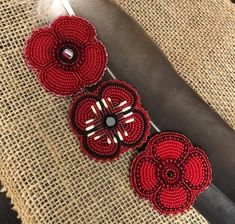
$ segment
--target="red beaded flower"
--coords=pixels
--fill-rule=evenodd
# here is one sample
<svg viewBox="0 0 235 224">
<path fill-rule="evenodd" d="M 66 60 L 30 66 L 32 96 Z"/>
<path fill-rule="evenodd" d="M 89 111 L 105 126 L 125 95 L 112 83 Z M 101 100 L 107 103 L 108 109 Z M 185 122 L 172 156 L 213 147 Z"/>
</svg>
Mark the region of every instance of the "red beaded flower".
<svg viewBox="0 0 235 224">
<path fill-rule="evenodd" d="M 109 81 L 102 84 L 95 93 L 86 93 L 79 97 L 73 102 L 69 111 L 71 128 L 78 137 L 81 143 L 81 148 L 83 152 L 93 159 L 104 161 L 111 160 L 118 157 L 121 154 L 129 150 L 134 149 L 142 145 L 146 141 L 150 131 L 150 121 L 147 113 L 140 104 L 140 98 L 135 89 L 125 82 L 115 80 L 117 81 Z"/>
<path fill-rule="evenodd" d="M 140 197 L 149 199 L 154 206 L 160 213 L 167 214 L 174 214 L 183 212 L 189 208 L 195 200 L 197 195 L 208 187 L 212 178 L 211 166 L 207 156 L 202 150 L 193 146 L 188 138 L 180 134 L 168 132 L 164 133 L 158 134 L 151 138 L 147 145 L 146 150 L 139 154 L 134 160 L 131 166 L 131 182 L 134 189 Z"/>
<path fill-rule="evenodd" d="M 92 24 L 91 24 L 86 20 L 82 18 L 73 16 L 62 16 L 57 19 L 48 27 L 42 28 L 33 32 L 31 36 L 27 41 L 25 52 L 25 56 L 28 63 L 37 73 L 40 81 L 47 90 L 56 94 L 65 96 L 68 95 L 73 95 L 81 92 L 84 87 L 96 84 L 102 77 L 106 68 L 107 56 L 105 48 L 101 42 L 96 37 L 96 31 Z"/>
</svg>

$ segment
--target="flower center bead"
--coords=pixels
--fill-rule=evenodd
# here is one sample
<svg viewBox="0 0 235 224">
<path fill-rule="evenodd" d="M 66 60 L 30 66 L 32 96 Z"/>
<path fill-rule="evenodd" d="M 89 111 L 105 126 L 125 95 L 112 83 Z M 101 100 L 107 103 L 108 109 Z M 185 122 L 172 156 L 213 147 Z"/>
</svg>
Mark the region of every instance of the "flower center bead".
<svg viewBox="0 0 235 224">
<path fill-rule="evenodd" d="M 59 50 L 59 58 L 63 63 L 70 64 L 74 63 L 77 59 L 79 55 L 77 49 L 75 47 L 71 46 L 65 46 L 60 49 Z"/>
<path fill-rule="evenodd" d="M 162 177 L 164 181 L 167 185 L 173 185 L 177 184 L 177 183 L 179 180 L 181 175 L 181 171 L 179 167 L 176 164 L 172 163 L 168 163 L 164 165 L 164 167 L 161 172 L 162 173 Z"/>
<path fill-rule="evenodd" d="M 174 171 L 170 170 L 167 172 L 167 176 L 170 178 L 173 178 L 174 176 Z"/>
<path fill-rule="evenodd" d="M 66 60 L 70 60 L 74 57 L 74 53 L 72 49 L 67 48 L 63 50 L 62 55 Z"/>
<path fill-rule="evenodd" d="M 117 122 L 116 118 L 113 116 L 110 115 L 106 117 L 104 123 L 105 121 L 105 125 L 109 128 L 111 128 L 115 126 Z"/>
</svg>

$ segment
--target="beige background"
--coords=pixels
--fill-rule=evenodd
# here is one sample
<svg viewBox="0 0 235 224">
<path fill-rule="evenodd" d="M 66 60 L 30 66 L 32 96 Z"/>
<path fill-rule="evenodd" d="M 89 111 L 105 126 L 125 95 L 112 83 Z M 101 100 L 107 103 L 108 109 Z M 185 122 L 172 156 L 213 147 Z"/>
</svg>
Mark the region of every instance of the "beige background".
<svg viewBox="0 0 235 224">
<path fill-rule="evenodd" d="M 193 89 L 235 129 L 235 34 L 235 5 L 229 0 L 194 0 L 190 1 L 184 0 L 177 1 L 167 0 L 116 0 L 122 8 L 140 23 L 163 51 L 174 66 L 180 76 L 182 76 Z"/>
<path fill-rule="evenodd" d="M 136 152 L 127 153 L 119 160 L 112 164 L 101 164 L 91 161 L 80 152 L 77 138 L 68 130 L 67 109 L 71 99 L 58 98 L 45 92 L 38 84 L 33 73 L 27 69 L 24 63 L 22 52 L 25 39 L 33 29 L 45 23 L 38 18 L 35 11 L 36 5 L 35 0 L 0 0 L 0 120 L 0 178 L 24 224 L 34 224 L 107 223 L 127 224 L 138 223 L 158 223 L 203 224 L 207 223 L 205 219 L 193 209 L 182 215 L 164 217 L 155 212 L 149 203 L 136 197 L 130 187 L 128 176 L 129 165 Z M 129 13 L 138 20 L 166 54 L 178 72 L 231 126 L 235 127 L 234 113 L 235 103 L 235 66 L 234 62 L 235 50 L 234 42 L 235 12 L 234 5 L 225 0 L 190 1 L 184 0 L 179 1 L 159 0 L 121 0 L 117 2 Z"/>
</svg>

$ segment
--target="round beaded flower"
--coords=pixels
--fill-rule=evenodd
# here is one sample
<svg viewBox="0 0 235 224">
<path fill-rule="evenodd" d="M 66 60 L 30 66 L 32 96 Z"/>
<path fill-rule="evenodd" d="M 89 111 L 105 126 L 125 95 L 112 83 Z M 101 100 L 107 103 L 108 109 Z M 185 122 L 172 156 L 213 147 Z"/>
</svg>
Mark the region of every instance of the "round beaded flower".
<svg viewBox="0 0 235 224">
<path fill-rule="evenodd" d="M 80 147 L 85 154 L 94 159 L 104 161 L 111 160 L 118 157 L 121 154 L 129 150 L 134 149 L 142 145 L 146 141 L 150 131 L 150 122 L 148 114 L 141 105 L 140 98 L 135 89 L 125 82 L 115 80 L 117 81 L 109 81 L 102 84 L 95 93 L 85 93 L 79 97 L 73 102 L 69 111 L 71 128 L 79 138 L 81 145 Z"/>
<path fill-rule="evenodd" d="M 70 95 L 74 95 L 82 91 L 84 87 L 90 86 L 96 84 L 102 77 L 106 68 L 107 60 L 107 56 L 105 48 L 101 42 L 96 38 L 96 31 L 92 24 L 91 24 L 86 20 L 82 18 L 73 16 L 61 16 L 52 23 L 49 27 L 41 28 L 33 32 L 29 39 L 27 41 L 25 51 L 25 56 L 28 63 L 37 73 L 39 80 L 46 89 L 56 94 L 65 96 Z"/>
<path fill-rule="evenodd" d="M 139 196 L 150 200 L 150 201 L 159 212 L 163 214 L 174 214 L 183 212 L 189 208 L 195 200 L 197 195 L 208 187 L 211 181 L 212 175 L 211 166 L 207 156 L 202 150 L 193 146 L 188 138 L 180 134 L 169 132 L 154 135 L 147 144 L 146 150 L 139 154 L 134 160 L 131 166 L 131 182 L 134 189 Z"/>
</svg>

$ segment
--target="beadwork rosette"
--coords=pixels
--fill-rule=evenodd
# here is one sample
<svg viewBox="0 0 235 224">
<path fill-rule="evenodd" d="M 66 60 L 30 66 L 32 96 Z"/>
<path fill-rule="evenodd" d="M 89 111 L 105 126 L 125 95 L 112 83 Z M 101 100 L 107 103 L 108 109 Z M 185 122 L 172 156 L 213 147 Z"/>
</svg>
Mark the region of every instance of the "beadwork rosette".
<svg viewBox="0 0 235 224">
<path fill-rule="evenodd" d="M 81 17 L 71 16 L 62 16 L 57 19 L 48 27 L 41 28 L 33 32 L 29 39 L 27 41 L 25 51 L 25 57 L 28 64 L 36 71 L 39 80 L 44 87 L 44 88 L 53 93 L 64 96 L 71 95 L 75 95 L 83 90 L 84 87 L 91 86 L 97 83 L 102 77 L 106 68 L 107 60 L 107 55 L 104 45 L 97 39 L 95 27 L 89 22 Z"/>
<path fill-rule="evenodd" d="M 212 172 L 210 163 L 205 153 L 200 149 L 193 146 L 189 139 L 184 136 L 183 135 L 171 132 L 164 132 L 154 136 L 149 140 L 145 150 L 136 157 L 131 166 L 131 182 L 132 186 L 138 195 L 149 200 L 160 213 L 165 214 L 172 214 L 181 213 L 188 209 L 193 203 L 199 193 L 204 191 L 210 184 L 212 177 Z"/>
<path fill-rule="evenodd" d="M 146 141 L 150 131 L 150 122 L 148 114 L 141 105 L 139 96 L 134 88 L 125 82 L 116 80 L 106 82 L 100 85 L 96 92 L 92 93 L 86 93 L 78 97 L 72 104 L 70 108 L 69 113 L 71 128 L 78 137 L 81 143 L 80 147 L 85 154 L 94 159 L 104 161 L 111 160 L 118 157 L 121 154 L 127 151 L 141 146 Z"/>
</svg>

